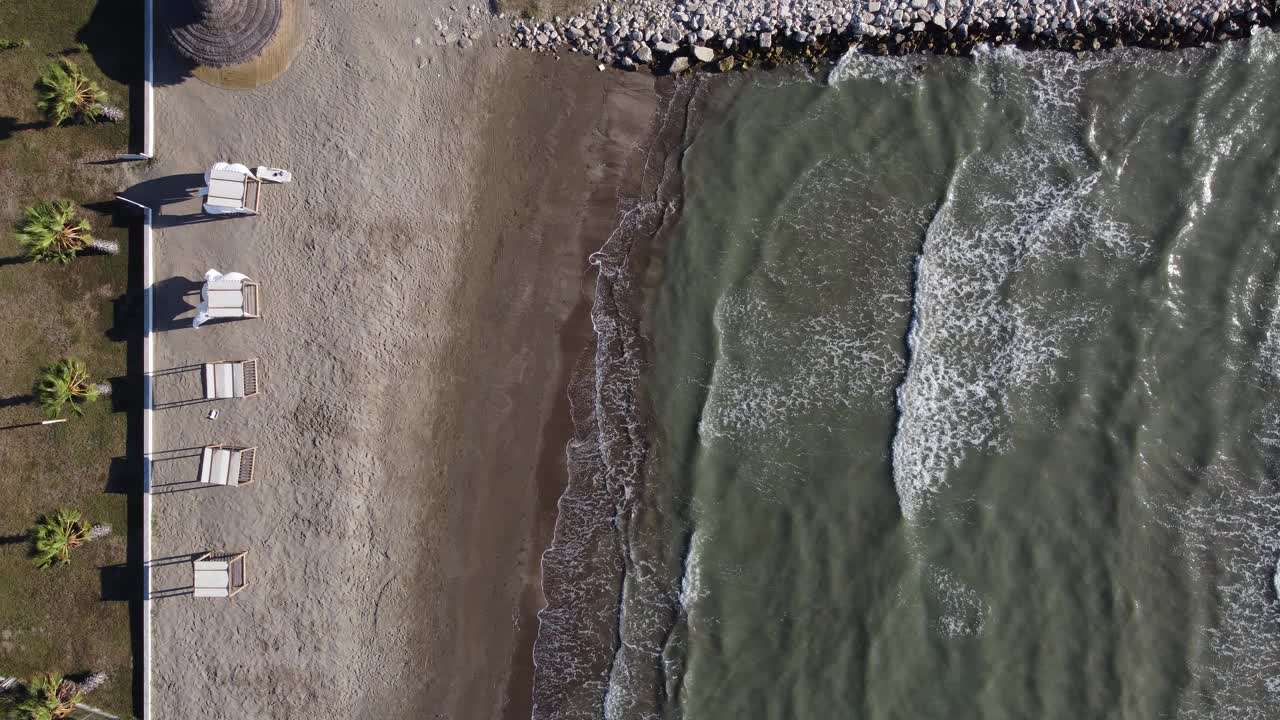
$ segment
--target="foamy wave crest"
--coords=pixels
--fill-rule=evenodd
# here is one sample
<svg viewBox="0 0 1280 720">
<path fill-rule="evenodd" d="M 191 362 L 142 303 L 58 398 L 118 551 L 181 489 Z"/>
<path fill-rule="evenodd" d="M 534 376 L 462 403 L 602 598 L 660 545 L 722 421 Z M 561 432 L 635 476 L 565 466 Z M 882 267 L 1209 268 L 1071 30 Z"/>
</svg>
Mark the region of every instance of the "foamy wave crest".
<svg viewBox="0 0 1280 720">
<path fill-rule="evenodd" d="M 747 292 L 729 296 L 717 311 L 716 326 L 722 337 L 733 337 L 742 356 L 728 359 L 716 367 L 708 409 L 702 419 L 700 429 L 704 441 L 738 437 L 756 437 L 818 408 L 848 406 L 851 400 L 887 390 L 901 373 L 902 360 L 887 337 L 871 322 L 849 322 L 847 311 L 836 310 L 790 322 L 779 322 L 766 301 Z M 782 362 L 765 369 L 751 361 L 759 353 L 777 354 L 780 348 Z"/>
<path fill-rule="evenodd" d="M 916 518 L 930 496 L 945 484 L 948 470 L 958 465 L 970 450 L 997 452 L 1005 448 L 1004 428 L 1010 423 L 1010 392 L 1057 380 L 1056 362 L 1064 356 L 1063 339 L 1084 334 L 1107 310 L 1067 291 L 1045 291 L 1030 281 L 1037 273 L 1054 272 L 1088 253 L 1103 253 L 1118 260 L 1140 258 L 1147 253 L 1147 245 L 1132 238 L 1124 225 L 1107 218 L 1091 196 L 1100 175 L 1095 173 L 1073 180 L 1055 179 L 1031 158 L 1046 151 L 1039 148 L 987 162 L 965 163 L 958 169 L 952 192 L 927 231 L 916 272 L 914 314 L 908 337 L 910 360 L 898 393 L 899 422 L 893 445 L 894 476 L 904 514 Z M 990 187 L 992 175 L 1006 177 L 1013 194 L 997 196 L 981 192 L 966 196 L 964 189 L 967 178 L 979 178 L 978 187 Z M 1073 155 L 1065 150 L 1053 158 L 1059 164 L 1069 163 Z M 962 218 L 980 219 L 967 226 Z"/>
<path fill-rule="evenodd" d="M 702 582 L 702 563 L 704 548 L 706 544 L 706 533 L 695 531 L 690 539 L 690 546 L 685 559 L 685 569 L 680 588 L 679 599 L 680 606 L 687 617 L 691 617 L 698 601 L 704 599 L 708 593 Z"/>
<path fill-rule="evenodd" d="M 1189 508 L 1178 505 L 1167 508 L 1162 522 L 1176 528 L 1184 537 L 1184 548 L 1197 575 L 1214 583 L 1219 609 L 1214 620 L 1204 628 L 1200 656 L 1192 666 L 1199 692 L 1188 693 L 1176 716 L 1186 720 L 1262 720 L 1275 717 L 1280 701 L 1280 635 L 1276 634 L 1279 605 L 1272 579 L 1280 553 L 1280 489 L 1272 476 L 1260 482 L 1222 463 L 1198 472 L 1207 488 Z"/>
<path fill-rule="evenodd" d="M 978 592 L 945 568 L 934 566 L 927 569 L 928 597 L 935 614 L 931 624 L 934 630 L 943 638 L 951 639 L 978 636 L 985 627 L 990 610 Z"/>
<path fill-rule="evenodd" d="M 844 54 L 828 74 L 827 84 L 837 87 L 844 83 L 857 80 L 868 80 L 887 85 L 906 85 L 919 81 L 922 76 L 919 68 L 929 60 L 928 56 L 878 56 L 868 55 L 852 49 Z"/>
<path fill-rule="evenodd" d="M 1272 449 L 1280 447 L 1280 400 L 1275 399 L 1274 389 L 1280 386 L 1280 297 L 1269 307 L 1269 317 L 1264 320 L 1252 317 L 1244 318 L 1250 328 L 1259 323 L 1264 327 L 1264 333 L 1253 361 L 1256 370 L 1261 372 L 1261 384 L 1273 392 L 1269 395 L 1273 399 L 1263 408 L 1263 419 L 1254 434 L 1262 445 Z"/>
<path fill-rule="evenodd" d="M 768 282 L 755 282 L 726 294 L 717 305 L 714 321 L 720 348 L 699 430 L 703 442 L 757 440 L 768 435 L 785 442 L 789 432 L 826 427 L 813 413 L 850 407 L 854 402 L 889 393 L 904 369 L 896 326 L 910 296 L 900 292 L 849 292 L 847 272 L 851 256 L 877 280 L 899 276 L 906 282 L 904 241 L 921 228 L 927 212 L 895 198 L 886 206 L 874 206 L 864 192 L 875 180 L 847 163 L 822 162 L 807 171 L 778 215 L 760 224 L 756 232 L 771 238 L 766 244 L 787 247 L 790 254 L 764 257 L 757 272 Z M 877 226 L 900 227 L 904 238 L 868 242 L 851 218 L 878 219 Z M 820 303 L 804 300 L 808 290 L 833 289 Z M 771 240 L 779 233 L 792 240 L 782 243 Z M 832 304 L 832 296 L 844 299 Z"/>
</svg>

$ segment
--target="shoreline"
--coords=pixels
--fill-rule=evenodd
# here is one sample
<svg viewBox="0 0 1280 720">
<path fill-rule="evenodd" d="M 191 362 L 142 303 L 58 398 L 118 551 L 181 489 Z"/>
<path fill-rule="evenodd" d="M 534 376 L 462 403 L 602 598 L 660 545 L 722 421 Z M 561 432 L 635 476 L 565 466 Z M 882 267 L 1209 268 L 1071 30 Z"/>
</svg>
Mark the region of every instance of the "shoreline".
<svg viewBox="0 0 1280 720">
<path fill-rule="evenodd" d="M 535 422 L 514 424 L 528 440 L 522 453 L 530 469 L 528 494 L 511 507 L 525 525 L 513 573 L 495 572 L 494 581 L 513 584 L 508 611 L 514 621 L 510 647 L 493 717 L 529 719 L 533 700 L 533 648 L 539 628 L 537 614 L 543 607 L 541 555 L 551 538 L 567 476 L 565 448 L 573 431 L 566 387 L 592 342 L 591 293 L 595 278 L 587 260 L 610 230 L 627 155 L 636 147 L 652 112 L 653 80 L 638 76 L 600 75 L 584 64 L 581 73 L 541 62 L 544 72 L 557 72 L 558 83 L 518 75 L 505 77 L 484 136 L 492 138 L 478 172 L 483 179 L 466 235 L 498 234 L 498 245 L 518 244 L 532 237 L 542 244 L 511 256 L 510 270 L 487 279 L 494 294 L 522 284 L 546 284 L 541 291 L 551 303 L 552 332 L 535 332 L 526 325 L 512 326 L 509 340 L 515 352 L 543 357 L 550 373 L 535 379 L 542 391 Z M 502 170 L 520 150 L 503 145 L 510 140 L 509 124 L 514 115 L 531 124 L 523 133 L 540 138 L 547 161 L 539 174 L 522 177 Z M 458 407 L 484 393 L 459 384 L 456 398 L 440 400 L 442 405 Z M 479 385 L 491 385 L 494 375 L 471 366 L 466 371 Z M 494 257 L 478 251 L 472 262 L 486 266 Z M 524 310 L 536 317 L 548 311 L 536 302 Z M 478 620 L 491 628 L 495 613 L 476 613 Z M 490 453 L 502 445 L 478 444 L 477 451 Z M 553 112 L 527 113 L 541 104 L 557 109 Z"/>
<path fill-rule="evenodd" d="M 644 289 L 664 245 L 659 239 L 678 215 L 680 164 L 688 137 L 688 111 L 702 83 L 659 83 L 658 108 L 627 161 L 611 222 L 604 228 L 608 238 L 590 257 L 596 269 L 590 313 L 594 334 L 568 386 L 574 435 L 568 447 L 568 483 L 559 499 L 553 537 L 542 556 L 542 588 L 546 603 L 539 613 L 539 632 L 533 651 L 535 671 L 533 719 L 591 712 L 607 704 L 623 608 L 621 604 L 632 559 L 627 557 L 627 533 L 634 493 L 641 493 L 650 449 L 648 410 L 638 385 L 648 350 L 644 329 Z"/>
</svg>

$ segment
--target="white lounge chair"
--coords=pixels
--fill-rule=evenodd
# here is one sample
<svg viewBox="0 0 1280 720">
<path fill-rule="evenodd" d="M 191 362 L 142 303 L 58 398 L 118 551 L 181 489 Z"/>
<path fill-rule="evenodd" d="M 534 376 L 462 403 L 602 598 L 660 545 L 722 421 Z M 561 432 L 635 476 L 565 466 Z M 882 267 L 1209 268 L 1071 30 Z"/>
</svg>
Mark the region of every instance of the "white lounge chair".
<svg viewBox="0 0 1280 720">
<path fill-rule="evenodd" d="M 244 361 L 205 363 L 203 367 L 205 400 L 253 397 L 258 391 L 257 358 Z"/>
<path fill-rule="evenodd" d="M 205 273 L 205 281 L 200 291 L 201 301 L 192 320 L 193 327 L 199 327 L 211 319 L 220 318 L 259 318 L 259 285 L 245 275 L 237 272 L 223 273 L 215 269 L 211 269 Z"/>
<path fill-rule="evenodd" d="M 207 283 L 207 298 L 209 317 L 214 318 L 259 318 L 258 305 L 258 283 L 245 279 L 236 279 L 224 277 Z"/>
<path fill-rule="evenodd" d="M 256 456 L 256 447 L 235 447 L 218 444 L 206 446 L 202 449 L 200 483 L 235 486 L 251 484 L 254 479 L 254 468 Z"/>
<path fill-rule="evenodd" d="M 215 554 L 207 551 L 193 562 L 193 593 L 195 597 L 230 597 L 247 587 L 246 566 L 245 560 L 247 553 L 242 551 L 234 553 L 225 553 Z"/>
<path fill-rule="evenodd" d="M 200 190 L 199 194 L 204 196 L 203 209 L 210 214 L 257 214 L 260 206 L 261 190 L 261 182 L 245 165 L 218 162 L 205 174 L 206 186 Z"/>
</svg>

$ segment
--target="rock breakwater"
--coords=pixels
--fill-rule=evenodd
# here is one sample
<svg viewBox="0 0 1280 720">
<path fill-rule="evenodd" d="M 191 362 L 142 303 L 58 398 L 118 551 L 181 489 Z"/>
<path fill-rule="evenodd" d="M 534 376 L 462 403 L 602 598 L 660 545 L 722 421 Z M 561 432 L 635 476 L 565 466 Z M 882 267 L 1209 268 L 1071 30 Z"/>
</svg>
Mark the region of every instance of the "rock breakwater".
<svg viewBox="0 0 1280 720">
<path fill-rule="evenodd" d="M 572 50 L 625 69 L 648 68 L 656 72 L 682 72 L 700 69 L 725 71 L 757 64 L 773 65 L 790 60 L 840 56 L 850 50 L 882 55 L 915 53 L 970 54 L 975 48 L 1014 45 L 1022 48 L 1082 51 L 1128 46 L 1174 49 L 1253 36 L 1274 24 L 1276 0 L 972 0 L 852 0 L 696 0 L 675 4 L 642 1 L 599 4 L 587 12 L 566 17 L 512 20 L 511 46 L 546 52 Z"/>
</svg>

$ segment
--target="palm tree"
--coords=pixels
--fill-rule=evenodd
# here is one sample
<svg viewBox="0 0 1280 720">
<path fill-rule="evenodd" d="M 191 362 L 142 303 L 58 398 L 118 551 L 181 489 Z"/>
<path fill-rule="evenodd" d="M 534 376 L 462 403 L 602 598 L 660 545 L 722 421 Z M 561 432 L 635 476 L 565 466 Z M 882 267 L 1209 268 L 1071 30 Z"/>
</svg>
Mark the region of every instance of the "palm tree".
<svg viewBox="0 0 1280 720">
<path fill-rule="evenodd" d="M 69 405 L 73 413 L 78 415 L 83 414 L 82 404 L 95 401 L 102 396 L 111 394 L 111 386 L 105 383 L 92 383 L 85 363 L 75 358 L 67 358 L 54 363 L 43 370 L 34 389 L 34 394 L 47 415 L 51 418 L 60 417 L 65 406 Z"/>
<path fill-rule="evenodd" d="M 57 63 L 50 64 L 36 83 L 37 107 L 56 126 L 73 119 L 83 122 L 94 121 L 99 117 L 108 95 L 83 74 L 75 63 L 64 58 Z"/>
<path fill-rule="evenodd" d="M 79 511 L 63 508 L 41 516 L 31 532 L 34 553 L 33 561 L 40 569 L 46 569 L 55 564 L 69 564 L 71 551 L 96 537 L 93 528 L 82 517 Z"/>
<path fill-rule="evenodd" d="M 50 672 L 35 675 L 12 696 L 5 699 L 0 708 L 4 711 L 3 720 L 57 720 L 69 717 L 77 704 L 83 700 L 83 694 L 75 683 L 67 680 L 59 673 Z"/>
<path fill-rule="evenodd" d="M 87 220 L 77 218 L 74 205 L 70 201 L 59 200 L 42 202 L 25 210 L 22 221 L 18 224 L 15 237 L 25 247 L 28 258 L 35 262 L 51 262 L 68 263 L 82 250 L 91 249 L 108 254 L 116 254 L 120 250 L 117 242 L 95 239 L 91 234 L 92 229 Z"/>
</svg>

